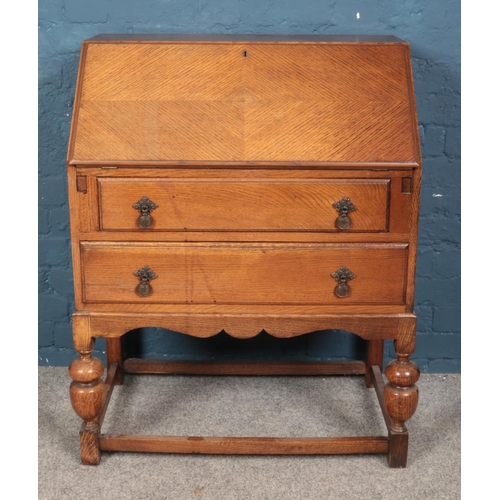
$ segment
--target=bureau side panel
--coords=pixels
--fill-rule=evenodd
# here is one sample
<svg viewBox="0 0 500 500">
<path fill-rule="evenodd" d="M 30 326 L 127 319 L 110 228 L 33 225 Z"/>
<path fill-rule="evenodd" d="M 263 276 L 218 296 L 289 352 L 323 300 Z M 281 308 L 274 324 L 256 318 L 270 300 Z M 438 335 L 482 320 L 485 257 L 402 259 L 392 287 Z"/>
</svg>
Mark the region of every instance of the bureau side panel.
<svg viewBox="0 0 500 500">
<path fill-rule="evenodd" d="M 80 244 L 80 232 L 82 229 L 82 195 L 85 196 L 87 194 L 77 190 L 77 168 L 69 166 L 67 170 L 68 182 L 68 191 L 70 218 L 71 250 L 75 302 L 78 307 L 82 302 L 82 290 Z"/>
</svg>

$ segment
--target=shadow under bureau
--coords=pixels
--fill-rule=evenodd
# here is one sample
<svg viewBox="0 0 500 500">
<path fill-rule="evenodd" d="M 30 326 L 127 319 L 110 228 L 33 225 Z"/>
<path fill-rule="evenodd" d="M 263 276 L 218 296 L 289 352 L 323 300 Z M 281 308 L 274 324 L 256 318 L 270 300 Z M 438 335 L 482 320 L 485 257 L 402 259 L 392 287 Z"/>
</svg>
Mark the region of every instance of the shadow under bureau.
<svg viewBox="0 0 500 500">
<path fill-rule="evenodd" d="M 385 453 L 392 468 L 407 466 L 408 434 L 405 424 L 417 407 L 419 369 L 409 358 L 415 347 L 416 319 L 413 309 L 421 160 L 409 47 L 408 43 L 391 36 L 210 36 L 102 35 L 83 41 L 68 154 L 68 173 L 76 311 L 73 315 L 74 346 L 80 356 L 69 365 L 71 405 L 83 421 L 80 437 L 82 464 L 99 464 L 101 450 L 225 454 L 318 454 Z M 364 375 L 367 387 L 375 388 L 387 427 L 386 436 L 311 438 L 190 437 L 101 434 L 100 429 L 112 391 L 127 372 L 142 373 L 225 375 Z M 223 331 L 242 340 L 264 332 L 286 338 L 326 329 L 348 330 L 366 340 L 366 360 L 346 362 L 256 362 L 252 363 L 174 362 L 122 358 L 121 337 L 129 330 L 150 325 L 200 337 L 213 336 Z M 106 338 L 107 374 L 103 382 L 104 364 L 91 354 L 96 337 Z M 384 340 L 394 340 L 397 358 L 382 371 Z"/>
</svg>

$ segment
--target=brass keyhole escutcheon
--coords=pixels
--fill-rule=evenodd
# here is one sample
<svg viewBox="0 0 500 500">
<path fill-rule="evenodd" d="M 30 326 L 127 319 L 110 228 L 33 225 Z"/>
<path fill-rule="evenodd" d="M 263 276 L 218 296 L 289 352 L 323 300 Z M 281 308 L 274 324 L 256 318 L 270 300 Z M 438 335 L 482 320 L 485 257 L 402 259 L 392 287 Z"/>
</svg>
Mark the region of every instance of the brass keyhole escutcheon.
<svg viewBox="0 0 500 500">
<path fill-rule="evenodd" d="M 336 221 L 337 228 L 344 230 L 350 227 L 352 222 L 350 217 L 347 215 L 351 212 L 357 210 L 357 207 L 352 203 L 348 197 L 345 197 L 332 205 L 340 214 Z"/>
<path fill-rule="evenodd" d="M 141 228 L 146 229 L 150 228 L 153 222 L 150 212 L 159 206 L 144 195 L 138 202 L 132 206 L 141 213 L 137 221 L 138 224 Z"/>
<path fill-rule="evenodd" d="M 148 265 L 146 265 L 134 272 L 134 274 L 140 281 L 136 288 L 136 292 L 142 297 L 145 297 L 150 295 L 152 291 L 152 287 L 149 283 L 149 281 L 157 278 L 158 276 L 151 269 Z"/>
<path fill-rule="evenodd" d="M 331 274 L 331 275 L 338 283 L 333 292 L 340 298 L 344 298 L 350 295 L 350 288 L 347 282 L 355 278 L 356 277 L 345 265 L 340 268 Z"/>
</svg>

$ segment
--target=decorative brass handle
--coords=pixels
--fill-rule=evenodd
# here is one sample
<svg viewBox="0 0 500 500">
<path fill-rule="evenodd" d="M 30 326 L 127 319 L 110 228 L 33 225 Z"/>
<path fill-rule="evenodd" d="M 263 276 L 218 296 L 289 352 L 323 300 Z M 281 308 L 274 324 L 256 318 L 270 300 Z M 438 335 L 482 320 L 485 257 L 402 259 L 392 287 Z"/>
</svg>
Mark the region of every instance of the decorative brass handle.
<svg viewBox="0 0 500 500">
<path fill-rule="evenodd" d="M 136 291 L 140 296 L 144 297 L 148 296 L 152 292 L 152 288 L 148 281 L 158 278 L 158 276 L 152 271 L 148 265 L 146 265 L 133 273 L 140 281 L 139 285 L 136 287 Z"/>
<path fill-rule="evenodd" d="M 352 203 L 348 197 L 344 197 L 344 198 L 333 204 L 333 206 L 340 214 L 336 221 L 336 224 L 339 229 L 348 229 L 351 225 L 351 220 L 348 214 L 354 211 L 358 208 Z"/>
<path fill-rule="evenodd" d="M 331 275 L 338 283 L 334 291 L 337 296 L 343 298 L 347 297 L 350 293 L 350 289 L 347 283 L 347 281 L 354 279 L 356 277 L 345 265 L 340 268 L 331 274 Z"/>
<path fill-rule="evenodd" d="M 150 212 L 158 207 L 155 203 L 145 196 L 143 196 L 138 202 L 133 205 L 133 208 L 137 209 L 141 214 L 137 221 L 140 227 L 147 229 L 152 225 L 153 220 L 150 214 Z"/>
</svg>

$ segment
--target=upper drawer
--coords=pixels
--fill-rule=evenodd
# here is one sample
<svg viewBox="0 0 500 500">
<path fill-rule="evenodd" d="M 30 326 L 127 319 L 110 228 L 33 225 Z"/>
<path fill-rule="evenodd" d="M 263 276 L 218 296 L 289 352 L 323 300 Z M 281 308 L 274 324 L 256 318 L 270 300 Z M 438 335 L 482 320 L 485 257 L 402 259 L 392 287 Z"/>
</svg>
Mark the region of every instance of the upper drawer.
<svg viewBox="0 0 500 500">
<path fill-rule="evenodd" d="M 107 231 L 135 230 L 140 231 L 319 231 L 380 232 L 388 231 L 389 179 L 317 180 L 214 180 L 158 179 L 142 180 L 130 178 L 99 178 L 100 229 Z M 134 207 L 144 196 L 154 204 L 151 212 L 142 214 L 140 208 Z M 352 205 L 346 212 L 337 203 L 348 197 Z"/>
</svg>

